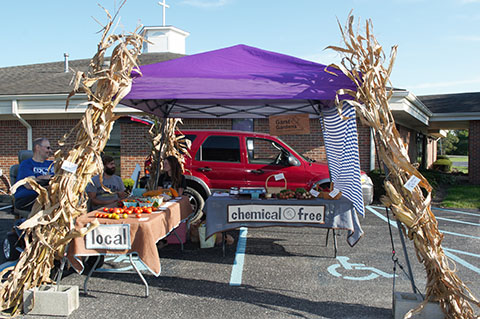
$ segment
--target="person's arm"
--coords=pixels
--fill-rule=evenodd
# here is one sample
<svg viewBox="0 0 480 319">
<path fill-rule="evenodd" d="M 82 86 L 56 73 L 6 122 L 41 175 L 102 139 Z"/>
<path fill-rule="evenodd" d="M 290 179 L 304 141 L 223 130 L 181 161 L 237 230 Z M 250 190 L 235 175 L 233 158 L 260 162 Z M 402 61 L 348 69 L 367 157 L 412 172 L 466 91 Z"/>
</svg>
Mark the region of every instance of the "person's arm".
<svg viewBox="0 0 480 319">
<path fill-rule="evenodd" d="M 179 189 L 178 187 L 178 192 L 179 196 L 183 195 L 184 190 L 188 187 L 187 186 L 186 180 L 184 175 L 181 175 L 181 181 Z"/>
<path fill-rule="evenodd" d="M 118 199 L 106 200 L 102 200 L 97 198 L 97 196 L 96 192 L 88 192 L 87 194 L 89 198 L 91 201 L 92 206 L 106 206 L 114 204 L 118 202 Z"/>
<path fill-rule="evenodd" d="M 120 192 L 119 190 L 117 193 L 117 195 L 120 200 L 125 198 L 129 195 L 127 195 L 125 187 L 123 181 L 120 177 L 118 177 L 119 181 Z"/>
</svg>

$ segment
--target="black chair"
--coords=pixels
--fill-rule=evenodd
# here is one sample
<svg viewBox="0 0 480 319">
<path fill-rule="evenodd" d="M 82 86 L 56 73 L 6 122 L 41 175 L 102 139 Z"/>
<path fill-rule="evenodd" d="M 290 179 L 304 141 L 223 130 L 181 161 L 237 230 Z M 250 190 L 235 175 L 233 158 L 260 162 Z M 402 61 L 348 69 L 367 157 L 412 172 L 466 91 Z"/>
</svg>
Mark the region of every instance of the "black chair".
<svg viewBox="0 0 480 319">
<path fill-rule="evenodd" d="M 33 151 L 31 150 L 20 150 L 18 153 L 18 159 L 19 163 L 11 166 L 10 169 L 10 181 L 12 185 L 17 182 L 18 171 L 19 165 L 21 162 L 25 160 L 33 157 Z M 26 218 L 30 215 L 30 211 L 18 209 L 14 206 L 14 215 L 18 216 L 20 218 Z"/>
</svg>

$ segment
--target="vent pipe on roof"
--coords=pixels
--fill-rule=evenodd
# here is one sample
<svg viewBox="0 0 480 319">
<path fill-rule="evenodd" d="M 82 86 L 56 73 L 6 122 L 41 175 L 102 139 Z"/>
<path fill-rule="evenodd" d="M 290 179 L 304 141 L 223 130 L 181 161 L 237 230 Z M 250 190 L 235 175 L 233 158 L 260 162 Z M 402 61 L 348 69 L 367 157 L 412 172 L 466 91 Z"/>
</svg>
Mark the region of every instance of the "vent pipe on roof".
<svg viewBox="0 0 480 319">
<path fill-rule="evenodd" d="M 64 53 L 64 72 L 67 73 L 69 72 L 69 68 L 68 61 L 69 54 L 68 53 Z"/>
</svg>

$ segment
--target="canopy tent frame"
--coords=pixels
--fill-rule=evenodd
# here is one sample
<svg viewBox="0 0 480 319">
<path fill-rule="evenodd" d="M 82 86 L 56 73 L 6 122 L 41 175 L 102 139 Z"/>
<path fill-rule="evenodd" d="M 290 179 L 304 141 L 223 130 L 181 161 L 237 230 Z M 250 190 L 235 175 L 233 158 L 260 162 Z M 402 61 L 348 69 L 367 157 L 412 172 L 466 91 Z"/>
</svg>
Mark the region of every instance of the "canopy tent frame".
<svg viewBox="0 0 480 319">
<path fill-rule="evenodd" d="M 268 118 L 273 115 L 309 114 L 311 118 L 321 119 L 323 111 L 335 107 L 335 99 L 352 99 L 346 95 L 337 96 L 338 91 L 342 89 L 352 91 L 356 89 L 355 84 L 338 69 L 327 70 L 327 66 L 281 54 L 243 45 L 231 47 L 193 55 L 154 64 L 141 66 L 139 71 L 134 71 L 132 88 L 129 94 L 122 100 L 122 104 L 153 114 L 163 119 L 172 118 L 221 118 L 240 119 L 251 118 L 255 119 Z M 361 185 L 359 181 L 339 191 L 355 195 L 349 198 L 354 204 L 357 211 L 363 215 L 364 211 Z M 358 165 L 352 169 L 360 175 L 358 154 L 355 160 Z M 348 133 L 357 138 L 356 128 Z M 341 117 L 336 112 L 333 117 Z M 343 177 L 350 173 L 344 172 Z"/>
</svg>

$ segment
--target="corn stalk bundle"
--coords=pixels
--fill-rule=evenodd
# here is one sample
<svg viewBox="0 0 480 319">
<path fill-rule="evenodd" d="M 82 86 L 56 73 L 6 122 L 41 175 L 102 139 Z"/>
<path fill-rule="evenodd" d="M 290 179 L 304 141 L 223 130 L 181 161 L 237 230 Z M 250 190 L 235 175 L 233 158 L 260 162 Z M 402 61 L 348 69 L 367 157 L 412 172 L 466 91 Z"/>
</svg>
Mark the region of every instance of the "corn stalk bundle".
<svg viewBox="0 0 480 319">
<path fill-rule="evenodd" d="M 338 68 L 356 84 L 357 91 L 343 89 L 338 91 L 336 102 L 340 115 L 342 102 L 347 102 L 354 106 L 363 123 L 373 128 L 378 146 L 379 155 L 389 171 L 385 184 L 386 194 L 382 199 L 383 204 L 392 209 L 396 219 L 405 225 L 408 231 L 407 235 L 413 241 L 418 260 L 423 263 L 427 274 L 426 295 L 425 301 L 404 316 L 408 318 L 421 311 L 428 301 L 438 301 L 447 318 L 476 318 L 470 302 L 480 306 L 479 302 L 450 266 L 450 261 L 445 254 L 441 245 L 443 237 L 438 228 L 438 223 L 431 209 L 431 187 L 427 181 L 410 162 L 407 150 L 396 127 L 388 102 L 393 93 L 388 87 L 392 87 L 389 80 L 396 54 L 396 45 L 392 49 L 388 68 L 383 66 L 386 60 L 383 50 L 372 33 L 373 28 L 371 20 L 366 21 L 365 36 L 353 31 L 353 16 L 350 15 L 344 30 L 339 23 L 345 47 L 328 46 L 343 55 L 342 64 L 330 66 Z M 420 180 L 411 193 L 403 186 L 413 175 Z M 347 94 L 353 97 L 354 101 L 340 101 L 338 95 Z"/>
<path fill-rule="evenodd" d="M 74 91 L 70 94 L 69 98 L 82 88 L 88 97 L 88 105 L 82 119 L 76 127 L 59 142 L 61 146 L 69 135 L 76 132 L 76 140 L 69 152 L 56 151 L 55 156 L 55 174 L 47 189 L 39 185 L 31 178 L 26 178 L 12 186 L 12 193 L 21 185 L 28 183 L 40 194 L 29 217 L 20 227 L 25 233 L 25 249 L 21 255 L 18 262 L 11 272 L 8 278 L 0 287 L 1 303 L 1 310 L 8 310 L 12 315 L 17 314 L 23 301 L 23 291 L 35 287 L 52 282 L 50 276 L 55 260 L 63 257 L 67 246 L 72 238 L 84 235 L 99 224 L 97 220 L 88 227 L 77 232 L 74 227 L 74 219 L 80 215 L 86 213 L 86 202 L 85 189 L 93 176 L 102 172 L 103 167 L 100 155 L 104 148 L 116 117 L 113 112 L 116 105 L 130 90 L 132 81 L 130 75 L 133 68 L 137 66 L 136 61 L 142 46 L 142 37 L 136 34 L 124 35 L 109 34 L 114 20 L 106 10 L 109 20 L 103 31 L 103 35 L 99 44 L 97 53 L 90 62 L 90 68 L 87 73 L 77 72 Z M 104 65 L 105 52 L 114 45 L 109 66 Z M 61 167 L 66 163 L 72 163 L 77 169 L 67 171 Z"/>
<path fill-rule="evenodd" d="M 162 169 L 162 160 L 169 156 L 174 156 L 178 159 L 183 171 L 185 162 L 184 155 L 190 156 L 188 152 L 191 142 L 181 133 L 177 126 L 178 125 L 183 123 L 180 118 L 165 118 L 161 120 L 156 117 L 152 116 L 153 122 L 150 128 L 149 133 L 151 138 L 150 142 L 151 150 L 150 156 L 151 160 L 150 178 L 147 184 L 147 189 L 152 191 L 155 187 L 156 181 L 158 178 L 158 169 Z M 176 132 L 180 132 L 177 136 Z"/>
</svg>

